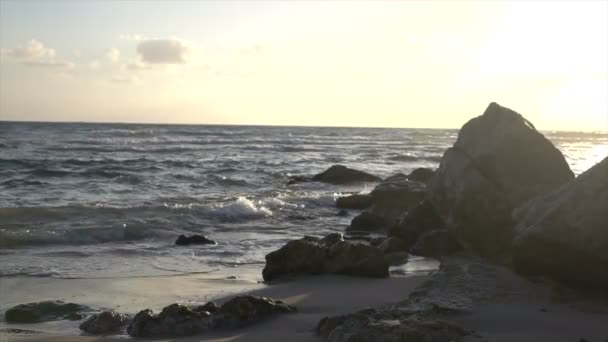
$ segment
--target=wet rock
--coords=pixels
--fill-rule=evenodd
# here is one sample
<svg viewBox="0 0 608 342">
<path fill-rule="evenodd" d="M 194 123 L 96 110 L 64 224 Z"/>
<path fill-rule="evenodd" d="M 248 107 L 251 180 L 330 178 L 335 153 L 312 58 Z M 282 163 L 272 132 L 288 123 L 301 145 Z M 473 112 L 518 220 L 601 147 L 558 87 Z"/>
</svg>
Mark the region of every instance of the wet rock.
<svg viewBox="0 0 608 342">
<path fill-rule="evenodd" d="M 591 287 L 605 290 L 608 286 L 608 273 L 598 270 L 608 270 L 608 157 L 576 178 L 575 180 L 555 191 L 527 202 L 512 213 L 517 224 L 515 228 L 516 235 L 513 245 L 514 264 L 517 270 L 529 274 L 547 275 L 576 287 Z"/>
<path fill-rule="evenodd" d="M 384 240 L 380 244 L 378 247 L 381 250 L 386 254 L 387 253 L 400 252 L 407 252 L 407 251 L 410 246 L 403 240 L 397 237 L 389 237 Z"/>
<path fill-rule="evenodd" d="M 460 242 L 485 256 L 495 257 L 505 253 L 513 236 L 513 222 L 511 218 L 511 211 L 528 200 L 551 191 L 572 180 L 574 176 L 561 152 L 518 113 L 492 102 L 482 115 L 467 122 L 462 128 L 454 145 L 446 151 L 442 158 L 440 166 L 429 182 L 428 196 L 449 229 Z"/>
<path fill-rule="evenodd" d="M 160 314 L 156 315 L 149 309 L 140 311 L 133 319 L 127 328 L 127 332 L 130 336 L 137 337 L 152 337 L 175 336 L 188 336 L 202 333 L 210 330 L 214 327 L 211 315 L 207 311 L 196 312 L 185 306 L 180 304 L 173 304 L 164 308 Z"/>
<path fill-rule="evenodd" d="M 326 183 L 335 184 L 346 184 L 366 182 L 377 182 L 381 181 L 381 178 L 362 171 L 351 169 L 345 166 L 341 165 L 333 165 L 328 169 L 323 172 L 313 176 L 312 180 Z"/>
<path fill-rule="evenodd" d="M 377 248 L 367 245 L 344 241 L 341 234 L 331 234 L 323 239 L 307 236 L 301 239 L 291 241 L 279 249 L 266 255 L 266 265 L 263 271 L 264 280 L 269 281 L 289 274 L 316 274 L 329 273 L 371 277 L 388 277 L 388 263 L 384 260 L 382 252 Z"/>
<path fill-rule="evenodd" d="M 175 245 L 181 246 L 185 246 L 193 244 L 216 244 L 216 242 L 204 236 L 200 235 L 192 235 L 190 236 L 180 235 L 175 242 Z"/>
<path fill-rule="evenodd" d="M 347 209 L 357 209 L 359 210 L 368 208 L 371 204 L 371 196 L 367 194 L 355 194 L 351 195 L 337 198 L 336 203 L 336 208 Z"/>
<path fill-rule="evenodd" d="M 403 215 L 395 226 L 390 231 L 389 235 L 401 238 L 408 249 L 415 244 L 421 234 L 437 229 L 441 229 L 444 225 L 442 220 L 431 203 L 425 200 L 420 203 Z"/>
<path fill-rule="evenodd" d="M 308 182 L 312 181 L 311 177 L 305 176 L 294 176 L 290 177 L 287 183 L 287 185 L 291 185 L 304 182 Z"/>
<path fill-rule="evenodd" d="M 394 224 L 402 214 L 418 204 L 425 197 L 426 187 L 424 184 L 417 182 L 408 180 L 405 176 L 396 175 L 386 179 L 373 189 L 370 194 L 372 202 L 369 212 L 382 218 L 390 225 Z"/>
<path fill-rule="evenodd" d="M 200 306 L 192 307 L 191 310 L 195 312 L 207 312 L 211 314 L 213 314 L 219 311 L 219 307 L 216 303 L 212 302 L 209 302 L 205 304 Z M 236 277 L 233 278 L 236 279 Z"/>
<path fill-rule="evenodd" d="M 122 327 L 126 325 L 129 320 L 129 316 L 125 314 L 119 313 L 115 311 L 105 311 L 98 314 L 93 315 L 83 322 L 79 327 L 83 331 L 90 334 L 105 334 L 120 331 Z"/>
<path fill-rule="evenodd" d="M 296 312 L 296 308 L 281 301 L 275 301 L 269 298 L 246 295 L 244 296 L 238 296 L 231 299 L 222 305 L 213 317 L 214 325 L 219 328 L 227 328 L 232 329 L 248 325 L 262 320 L 273 315 Z"/>
<path fill-rule="evenodd" d="M 406 177 L 410 180 L 420 182 L 426 184 L 432 177 L 434 173 L 434 170 L 429 168 L 418 168 L 414 170 Z"/>
<path fill-rule="evenodd" d="M 12 323 L 36 323 L 48 321 L 65 319 L 72 320 L 78 320 L 83 318 L 85 316 L 82 312 L 90 310 L 87 306 L 71 303 L 65 303 L 64 301 L 56 300 L 51 301 L 45 301 L 22 304 L 20 304 L 9 309 L 5 313 L 5 321 Z"/>
<path fill-rule="evenodd" d="M 460 244 L 456 241 L 448 230 L 444 229 L 432 230 L 421 235 L 418 240 L 410 250 L 410 253 L 421 256 L 430 257 L 438 257 L 451 255 L 463 249 Z"/>
<path fill-rule="evenodd" d="M 349 227 L 346 228 L 346 231 L 374 231 L 385 230 L 387 226 L 387 222 L 384 218 L 380 216 L 367 211 L 365 211 L 358 215 L 353 218 Z"/>
</svg>

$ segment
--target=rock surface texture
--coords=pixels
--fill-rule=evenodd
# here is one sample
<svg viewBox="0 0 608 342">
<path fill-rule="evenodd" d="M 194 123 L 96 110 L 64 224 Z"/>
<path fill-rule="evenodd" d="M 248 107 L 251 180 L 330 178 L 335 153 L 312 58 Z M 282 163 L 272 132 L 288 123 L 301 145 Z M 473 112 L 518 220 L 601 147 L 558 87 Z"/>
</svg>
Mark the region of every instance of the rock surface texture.
<svg viewBox="0 0 608 342">
<path fill-rule="evenodd" d="M 211 244 L 215 246 L 216 242 L 204 236 L 200 235 L 192 235 L 190 236 L 180 235 L 175 242 L 175 245 L 181 246 L 185 246 L 193 244 Z"/>
<path fill-rule="evenodd" d="M 528 200 L 551 191 L 572 180 L 574 176 L 562 154 L 520 114 L 492 102 L 482 115 L 467 122 L 462 128 L 454 145 L 446 151 L 442 158 L 440 166 L 433 176 L 429 183 L 428 197 L 452 233 L 460 242 L 484 255 L 494 257 L 503 253 L 508 246 L 513 236 L 512 210 Z"/>
<path fill-rule="evenodd" d="M 573 285 L 580 285 L 586 287 L 608 288 L 608 215 L 608 157 L 579 176 L 572 182 L 553 192 L 530 201 L 514 211 L 513 216 L 517 224 L 515 230 L 516 235 L 513 246 L 514 262 L 516 269 L 528 273 L 549 275 Z"/>
<path fill-rule="evenodd" d="M 291 241 L 279 249 L 266 255 L 266 265 L 263 271 L 264 280 L 269 281 L 286 275 L 303 274 L 320 274 L 327 273 L 369 277 L 388 277 L 388 264 L 381 250 L 372 246 L 344 241 L 341 234 L 331 234 L 322 239 L 306 236 L 301 239 Z"/>
<path fill-rule="evenodd" d="M 105 334 L 119 331 L 123 326 L 127 324 L 129 320 L 129 316 L 124 314 L 113 311 L 106 311 L 96 314 L 90 317 L 81 324 L 80 324 L 79 328 L 85 332 L 91 334 Z"/>
</svg>

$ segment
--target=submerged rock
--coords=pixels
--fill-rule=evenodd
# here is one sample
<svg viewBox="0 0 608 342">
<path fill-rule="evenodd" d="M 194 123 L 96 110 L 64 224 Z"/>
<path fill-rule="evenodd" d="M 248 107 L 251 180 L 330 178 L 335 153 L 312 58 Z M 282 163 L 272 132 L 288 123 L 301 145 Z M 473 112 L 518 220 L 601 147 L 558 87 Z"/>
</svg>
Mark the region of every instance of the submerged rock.
<svg viewBox="0 0 608 342">
<path fill-rule="evenodd" d="M 381 178 L 359 170 L 351 169 L 345 166 L 341 165 L 333 165 L 328 169 L 321 173 L 317 174 L 312 177 L 312 180 L 326 183 L 335 184 L 345 184 L 367 182 L 377 182 L 381 181 Z"/>
<path fill-rule="evenodd" d="M 435 171 L 433 169 L 427 168 L 418 168 L 414 170 L 406 177 L 410 180 L 415 181 L 417 181 L 423 183 L 427 183 L 432 177 Z"/>
<path fill-rule="evenodd" d="M 355 194 L 351 195 L 337 198 L 336 203 L 336 207 L 340 209 L 366 209 L 371 205 L 372 201 L 371 196 L 367 194 Z"/>
<path fill-rule="evenodd" d="M 181 246 L 185 246 L 193 244 L 216 244 L 216 242 L 204 236 L 200 235 L 192 235 L 190 236 L 180 235 L 175 242 L 175 245 Z"/>
<path fill-rule="evenodd" d="M 22 304 L 17 305 L 9 309 L 5 313 L 5 321 L 12 323 L 36 323 L 49 321 L 66 319 L 71 320 L 78 320 L 84 317 L 83 311 L 89 311 L 88 307 L 83 305 L 72 303 L 65 303 L 64 301 L 56 300 L 45 301 Z"/>
<path fill-rule="evenodd" d="M 530 199 L 555 189 L 572 180 L 574 176 L 561 152 L 518 113 L 492 102 L 482 115 L 467 122 L 462 128 L 454 145 L 446 151 L 442 158 L 440 166 L 429 183 L 428 197 L 455 237 L 465 245 L 486 256 L 496 256 L 503 253 L 508 247 L 513 235 L 511 213 L 513 209 Z"/>
<path fill-rule="evenodd" d="M 517 224 L 515 230 L 516 235 L 513 246 L 514 264 L 517 270 L 527 273 L 548 275 L 566 282 L 571 285 L 604 289 L 608 288 L 608 251 L 608 157 L 579 176 L 572 182 L 551 193 L 528 202 L 514 211 L 513 216 Z"/>
<path fill-rule="evenodd" d="M 296 308 L 281 301 L 275 301 L 269 298 L 246 295 L 244 296 L 238 296 L 231 299 L 222 305 L 213 317 L 215 327 L 222 328 L 235 328 L 240 327 L 254 323 L 273 315 L 287 313 L 296 313 Z"/>
<path fill-rule="evenodd" d="M 307 236 L 301 239 L 291 241 L 279 249 L 266 255 L 266 265 L 263 271 L 264 280 L 269 281 L 289 274 L 316 274 L 329 273 L 371 277 L 388 277 L 388 264 L 384 258 L 382 252 L 378 248 L 367 245 L 344 241 L 341 234 L 331 234 L 323 239 Z"/>
<path fill-rule="evenodd" d="M 195 312 L 186 306 L 179 304 L 173 304 L 164 308 L 160 314 L 155 315 L 152 310 L 148 309 L 140 311 L 133 319 L 127 328 L 127 332 L 130 336 L 137 337 L 187 336 L 198 334 L 208 331 L 213 328 L 213 323 L 211 316 L 208 312 Z"/>
<path fill-rule="evenodd" d="M 105 334 L 118 331 L 129 321 L 129 316 L 125 314 L 120 313 L 113 311 L 105 311 L 98 314 L 92 316 L 80 324 L 79 328 L 85 332 L 91 334 Z"/>
</svg>

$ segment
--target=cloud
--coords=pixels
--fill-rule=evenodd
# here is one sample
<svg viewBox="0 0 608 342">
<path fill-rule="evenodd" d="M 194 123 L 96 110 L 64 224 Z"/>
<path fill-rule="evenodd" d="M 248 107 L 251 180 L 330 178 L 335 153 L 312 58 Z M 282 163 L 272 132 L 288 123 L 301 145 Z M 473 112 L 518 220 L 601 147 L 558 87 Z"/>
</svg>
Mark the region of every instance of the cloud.
<svg viewBox="0 0 608 342">
<path fill-rule="evenodd" d="M 7 56 L 24 65 L 32 67 L 52 69 L 73 69 L 75 65 L 74 63 L 69 61 L 55 59 L 56 53 L 54 49 L 47 47 L 41 42 L 35 39 L 32 39 L 24 45 L 13 48 L 3 49 L 0 51 L 3 56 Z"/>
<path fill-rule="evenodd" d="M 15 48 L 11 49 L 3 49 L 2 51 L 3 55 L 9 56 L 18 59 L 32 59 L 51 58 L 55 58 L 55 50 L 44 46 L 44 44 L 39 41 L 33 39 L 23 46 L 19 46 Z"/>
<path fill-rule="evenodd" d="M 185 64 L 192 48 L 185 42 L 175 39 L 147 39 L 139 42 L 137 46 L 137 52 L 140 56 L 143 62 L 153 64 Z"/>
<path fill-rule="evenodd" d="M 111 48 L 106 51 L 106 56 L 110 62 L 115 63 L 120 59 L 120 52 L 118 49 L 114 48 Z"/>
</svg>

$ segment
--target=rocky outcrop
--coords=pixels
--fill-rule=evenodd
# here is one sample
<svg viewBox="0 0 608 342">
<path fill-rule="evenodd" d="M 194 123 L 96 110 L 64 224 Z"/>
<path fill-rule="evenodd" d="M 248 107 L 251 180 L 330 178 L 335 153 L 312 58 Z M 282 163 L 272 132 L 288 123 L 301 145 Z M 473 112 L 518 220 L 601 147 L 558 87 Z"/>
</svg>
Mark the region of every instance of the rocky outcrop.
<svg viewBox="0 0 608 342">
<path fill-rule="evenodd" d="M 427 183 L 432 177 L 434 173 L 434 170 L 429 168 L 418 168 L 414 170 L 406 177 L 410 180 L 415 181 L 417 181 L 423 183 Z"/>
<path fill-rule="evenodd" d="M 269 298 L 246 295 L 232 298 L 218 308 L 214 303 L 208 303 L 203 306 L 192 308 L 179 304 L 173 304 L 164 308 L 160 314 L 156 315 L 149 309 L 140 311 L 133 319 L 127 329 L 128 334 L 134 337 L 175 337 L 196 335 L 216 329 L 230 329 L 240 327 L 260 321 L 272 315 L 295 312 L 296 308 L 279 301 L 275 301 Z"/>
<path fill-rule="evenodd" d="M 266 265 L 263 271 L 264 280 L 269 281 L 286 275 L 299 274 L 319 274 L 328 273 L 370 277 L 388 277 L 388 263 L 379 249 L 368 245 L 344 241 L 341 234 L 332 234 L 322 239 L 306 236 L 301 239 L 291 241 L 279 249 L 266 255 Z"/>
<path fill-rule="evenodd" d="M 392 236 L 400 237 L 408 247 L 408 249 L 415 244 L 418 239 L 423 233 L 442 228 L 444 227 L 443 221 L 436 211 L 433 205 L 429 201 L 424 200 L 410 210 L 400 218 L 397 224 L 393 227 L 389 233 Z"/>
<path fill-rule="evenodd" d="M 507 108 L 491 103 L 482 115 L 469 121 L 463 126 L 453 147 L 448 149 L 442 158 L 440 166 L 429 183 L 428 197 L 455 237 L 465 245 L 486 256 L 497 256 L 506 251 L 513 236 L 512 210 L 530 199 L 555 189 L 573 179 L 573 174 L 561 153 L 521 115 Z"/>
<path fill-rule="evenodd" d="M 527 273 L 549 275 L 576 286 L 608 288 L 608 251 L 608 157 L 579 176 L 572 182 L 553 192 L 530 201 L 514 211 L 513 216 L 517 224 L 515 230 L 516 235 L 513 246 L 514 264 L 517 270 Z"/>
<path fill-rule="evenodd" d="M 200 235 L 192 235 L 190 236 L 180 235 L 175 242 L 175 245 L 182 246 L 187 246 L 193 244 L 211 244 L 215 245 L 217 243 L 216 242 L 204 236 Z"/>
<path fill-rule="evenodd" d="M 372 213 L 368 211 L 364 211 L 358 215 L 353 218 L 350 225 L 346 229 L 347 232 L 369 232 L 385 230 L 388 225 L 387 221 L 382 217 L 378 215 Z"/>
<path fill-rule="evenodd" d="M 342 165 L 333 165 L 328 169 L 321 173 L 317 174 L 312 177 L 312 180 L 326 183 L 335 184 L 347 184 L 367 182 L 377 182 L 381 181 L 381 178 L 359 170 L 352 169 Z"/>
<path fill-rule="evenodd" d="M 79 327 L 80 329 L 89 334 L 106 334 L 119 331 L 127 324 L 129 320 L 129 316 L 125 314 L 120 313 L 113 311 L 105 311 L 98 314 L 93 315 L 83 322 Z"/>
<path fill-rule="evenodd" d="M 37 323 L 49 321 L 66 319 L 71 320 L 78 320 L 84 317 L 83 312 L 90 310 L 87 306 L 73 303 L 65 303 L 64 301 L 56 300 L 51 301 L 45 301 L 22 304 L 20 304 L 9 309 L 5 313 L 5 321 L 12 323 Z"/>
<path fill-rule="evenodd" d="M 405 212 L 419 203 L 425 196 L 426 188 L 424 184 L 414 181 L 408 180 L 406 176 L 396 175 L 386 179 L 373 189 L 370 194 L 372 201 L 370 212 L 385 219 L 391 225 Z"/>
<path fill-rule="evenodd" d="M 351 195 L 337 198 L 336 203 L 336 207 L 340 209 L 355 209 L 359 210 L 366 209 L 370 206 L 372 202 L 372 197 L 368 194 L 355 194 Z"/>
<path fill-rule="evenodd" d="M 463 249 L 458 242 L 453 237 L 449 231 L 445 229 L 440 229 L 438 230 L 433 230 L 425 233 L 420 236 L 417 241 L 410 249 L 410 253 L 421 256 L 430 257 L 441 257 L 451 255 Z"/>
</svg>

